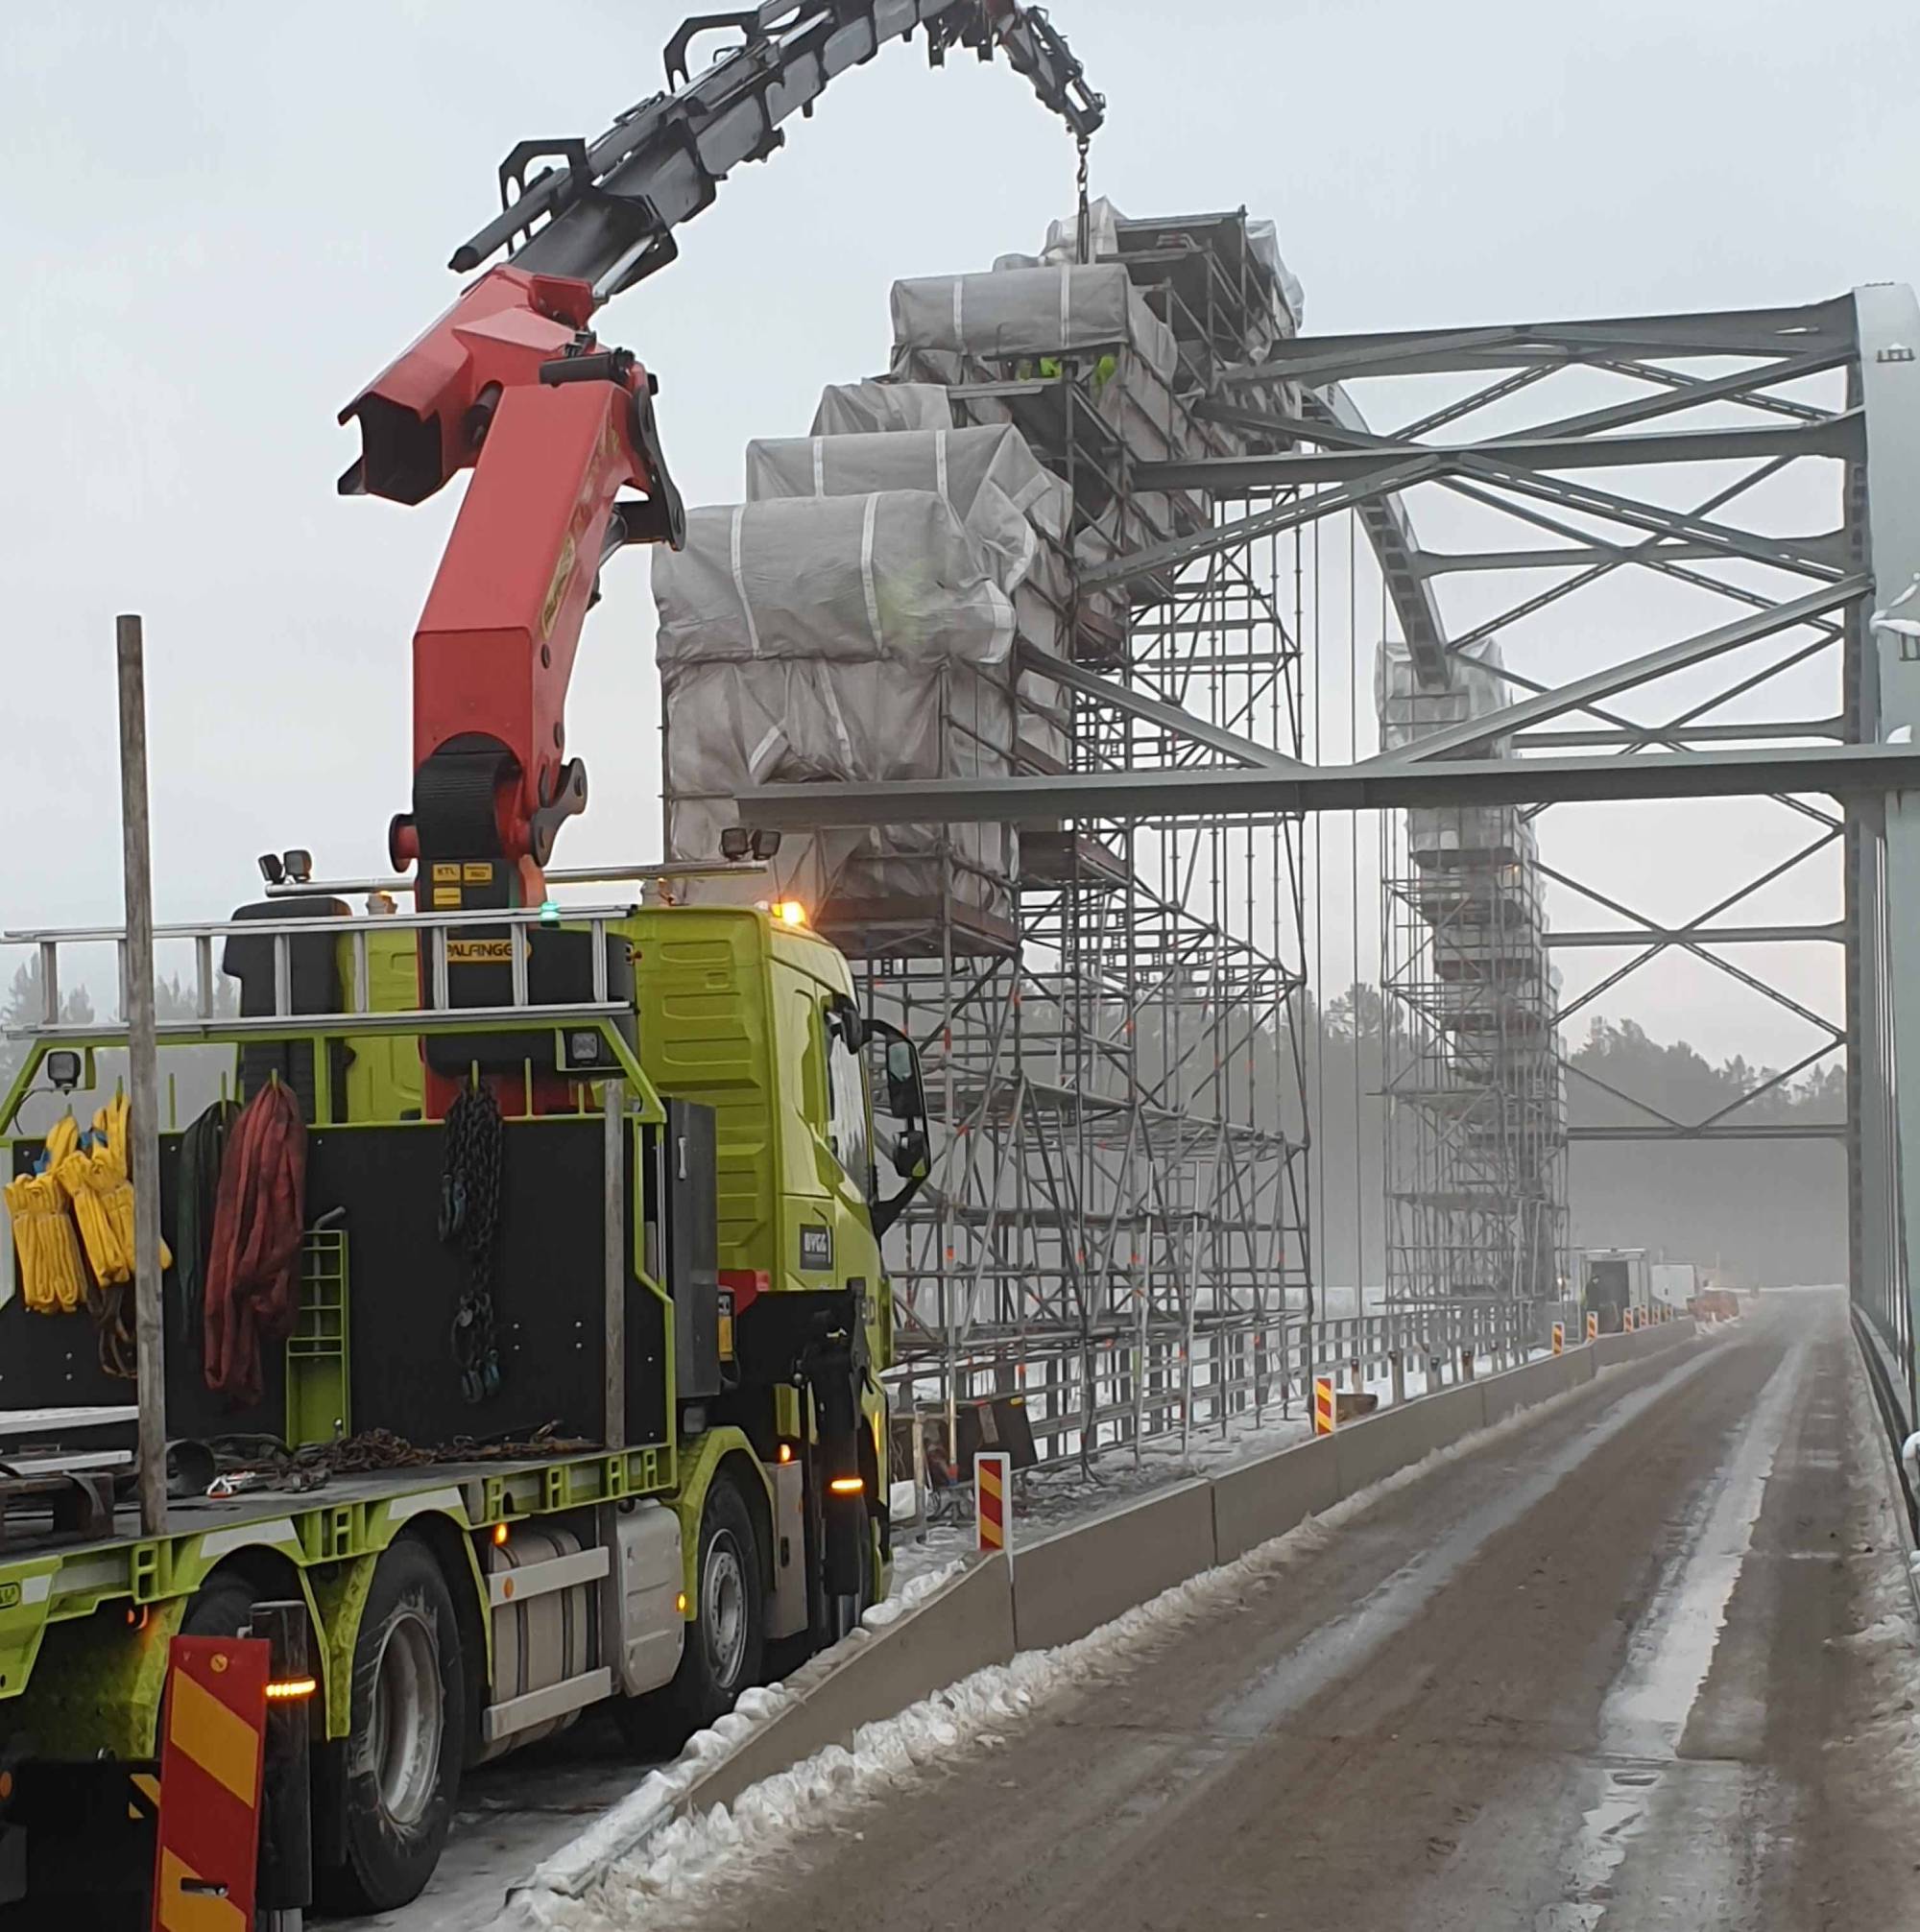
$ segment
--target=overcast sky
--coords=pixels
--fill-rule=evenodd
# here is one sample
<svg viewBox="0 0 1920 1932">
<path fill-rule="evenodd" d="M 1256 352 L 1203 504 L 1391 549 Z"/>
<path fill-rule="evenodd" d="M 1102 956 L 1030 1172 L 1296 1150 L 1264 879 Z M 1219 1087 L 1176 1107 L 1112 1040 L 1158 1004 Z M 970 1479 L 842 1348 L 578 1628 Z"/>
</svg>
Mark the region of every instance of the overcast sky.
<svg viewBox="0 0 1920 1932">
<path fill-rule="evenodd" d="M 12 833 L 0 847 L 0 924 L 118 917 L 111 617 L 137 608 L 148 620 L 156 871 L 163 917 L 215 914 L 250 893 L 256 850 L 304 843 L 334 871 L 379 865 L 388 816 L 408 803 L 408 642 L 457 494 L 417 511 L 334 495 L 356 443 L 333 417 L 455 294 L 444 258 L 492 209 L 497 157 L 520 136 L 592 132 L 659 83 L 659 50 L 682 8 L 591 0 L 545 13 L 493 0 L 335 0 L 327 6 L 105 3 L 0 12 L 0 148 L 7 185 L 0 308 L 0 566 L 7 678 L 0 720 Z M 1920 273 L 1920 39 L 1909 0 L 1860 0 L 1817 10 L 1774 0 L 1618 1 L 1605 9 L 1404 0 L 1058 0 L 1052 10 L 1112 104 L 1093 183 L 1134 214 L 1241 205 L 1276 221 L 1316 332 L 1804 300 Z M 986 266 L 1004 250 L 1033 247 L 1071 196 L 1071 142 L 1003 65 L 928 72 L 919 50 L 896 46 L 841 83 L 769 165 L 744 170 L 683 237 L 684 260 L 606 313 L 603 329 L 660 373 L 663 435 L 689 501 L 734 495 L 748 437 L 804 431 L 820 387 L 882 366 L 894 276 Z M 657 700 L 643 560 L 626 558 L 591 623 L 570 705 L 570 749 L 588 763 L 595 803 L 562 847 L 565 863 L 658 851 Z M 1722 1052 L 1786 1048 L 1681 978 L 1663 982 L 1648 1020 Z"/>
</svg>

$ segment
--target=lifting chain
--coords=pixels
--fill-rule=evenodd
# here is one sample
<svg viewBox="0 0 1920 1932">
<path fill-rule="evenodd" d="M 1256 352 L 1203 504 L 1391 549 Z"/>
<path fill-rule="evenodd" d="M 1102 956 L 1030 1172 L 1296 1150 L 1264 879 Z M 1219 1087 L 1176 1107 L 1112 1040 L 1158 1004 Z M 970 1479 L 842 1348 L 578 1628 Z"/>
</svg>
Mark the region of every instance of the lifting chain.
<svg viewBox="0 0 1920 1932">
<path fill-rule="evenodd" d="M 1076 136 L 1077 158 L 1077 260 L 1082 265 L 1090 265 L 1092 259 L 1092 243 L 1089 182 L 1091 135 L 1083 132 Z"/>
<path fill-rule="evenodd" d="M 451 1350 L 460 1374 L 463 1398 L 472 1405 L 496 1395 L 502 1383 L 492 1297 L 498 1225 L 502 1141 L 501 1116 L 492 1091 L 480 1085 L 464 1088 L 449 1109 L 444 1121 L 445 1147 L 439 1228 L 442 1243 L 458 1248 L 465 1261 L 466 1278 L 451 1328 Z"/>
</svg>

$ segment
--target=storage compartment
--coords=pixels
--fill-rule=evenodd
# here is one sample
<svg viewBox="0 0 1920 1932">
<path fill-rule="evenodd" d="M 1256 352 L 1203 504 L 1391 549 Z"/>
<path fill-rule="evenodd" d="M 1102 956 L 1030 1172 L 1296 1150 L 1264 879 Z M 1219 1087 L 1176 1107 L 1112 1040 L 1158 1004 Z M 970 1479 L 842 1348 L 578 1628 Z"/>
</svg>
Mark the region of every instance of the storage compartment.
<svg viewBox="0 0 1920 1932">
<path fill-rule="evenodd" d="M 679 1605 L 683 1577 L 682 1541 L 678 1515 L 670 1509 L 653 1501 L 638 1501 L 607 1511 L 612 1564 L 603 1603 L 604 1650 L 620 1690 L 632 1697 L 659 1687 L 672 1680 L 681 1658 L 686 1623 Z"/>
</svg>

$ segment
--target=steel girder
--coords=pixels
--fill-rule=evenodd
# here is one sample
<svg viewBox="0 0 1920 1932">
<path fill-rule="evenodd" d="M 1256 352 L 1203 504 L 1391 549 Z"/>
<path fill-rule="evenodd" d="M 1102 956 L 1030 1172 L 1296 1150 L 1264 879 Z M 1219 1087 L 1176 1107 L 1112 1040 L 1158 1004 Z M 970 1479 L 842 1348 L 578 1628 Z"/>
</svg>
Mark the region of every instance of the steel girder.
<svg viewBox="0 0 1920 1932">
<path fill-rule="evenodd" d="M 1882 809 L 1859 813 L 1849 839 L 1848 899 L 1855 935 L 1850 987 L 1856 1299 L 1897 1366 L 1909 1428 L 1916 1422 L 1916 1341 L 1920 1341 L 1920 1275 L 1911 1245 L 1920 1233 L 1920 788 L 1905 787 L 1888 792 Z M 1869 743 L 1909 739 L 1920 723 L 1920 306 L 1910 286 L 1881 284 L 1855 292 L 1860 351 L 1856 386 L 1867 430 L 1860 527 L 1875 586 L 1875 608 L 1856 630 L 1859 669 L 1853 691 L 1858 737 Z M 1914 1189 L 1915 1213 L 1905 1211 L 1908 1186 Z"/>
<path fill-rule="evenodd" d="M 924 823 L 1046 823 L 1068 817 L 1145 823 L 1185 818 L 1262 818 L 1288 814 L 1526 804 L 1823 794 L 1839 797 L 1920 787 L 1920 745 L 1876 744 L 1666 753 L 1649 757 L 1529 757 L 1523 759 L 1378 760 L 1347 767 L 1219 768 L 841 784 L 777 784 L 746 789 L 737 796 L 742 823 L 773 829 L 866 826 Z"/>
</svg>

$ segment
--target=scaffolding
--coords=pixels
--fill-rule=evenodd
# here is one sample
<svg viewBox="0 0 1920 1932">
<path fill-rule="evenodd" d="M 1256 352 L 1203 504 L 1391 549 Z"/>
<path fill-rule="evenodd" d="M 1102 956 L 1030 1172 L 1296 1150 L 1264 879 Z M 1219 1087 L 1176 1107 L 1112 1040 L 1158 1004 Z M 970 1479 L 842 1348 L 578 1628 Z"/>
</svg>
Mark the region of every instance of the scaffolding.
<svg viewBox="0 0 1920 1932">
<path fill-rule="evenodd" d="M 1387 1276 L 1388 1304 L 1402 1308 L 1492 1298 L 1548 1301 L 1560 1295 L 1567 1213 L 1565 1100 L 1536 847 L 1524 814 L 1503 808 L 1415 809 L 1382 824 L 1391 857 L 1382 871 L 1385 913 Z"/>
<path fill-rule="evenodd" d="M 922 1045 L 933 1117 L 933 1176 L 888 1240 L 901 1392 L 954 1428 L 961 1408 L 995 1395 L 1021 1396 L 1045 1457 L 1073 1458 L 1227 1420 L 1290 1396 L 1286 1326 L 1308 1310 L 1301 821 L 1276 815 L 1262 820 L 1081 821 L 1024 825 L 984 845 L 968 827 L 890 828 L 865 854 L 913 859 L 907 890 L 870 891 L 874 865 L 841 866 L 814 918 L 853 963 L 867 1006 Z M 1083 592 L 1080 574 L 1116 555 L 1208 528 L 1226 514 L 1221 498 L 1139 488 L 1140 462 L 1278 447 L 1199 412 L 1217 368 L 1257 360 L 1291 324 L 1290 292 L 1268 232 L 1240 213 L 1136 223 L 1098 207 L 1088 265 L 1054 241 L 1041 260 L 1008 259 L 993 274 L 897 285 L 895 358 L 887 378 L 828 393 L 815 433 L 1010 425 L 1072 496 L 1068 527 L 1036 532 L 1044 555 L 1017 591 L 1019 642 L 1004 663 L 941 675 L 935 693 L 943 775 L 991 747 L 1013 774 L 1147 771 L 1299 756 L 1302 655 L 1284 612 L 1279 541 L 1258 538 L 1135 585 L 1130 596 Z M 688 800 L 668 793 L 673 853 L 697 858 L 675 828 Z"/>
</svg>

